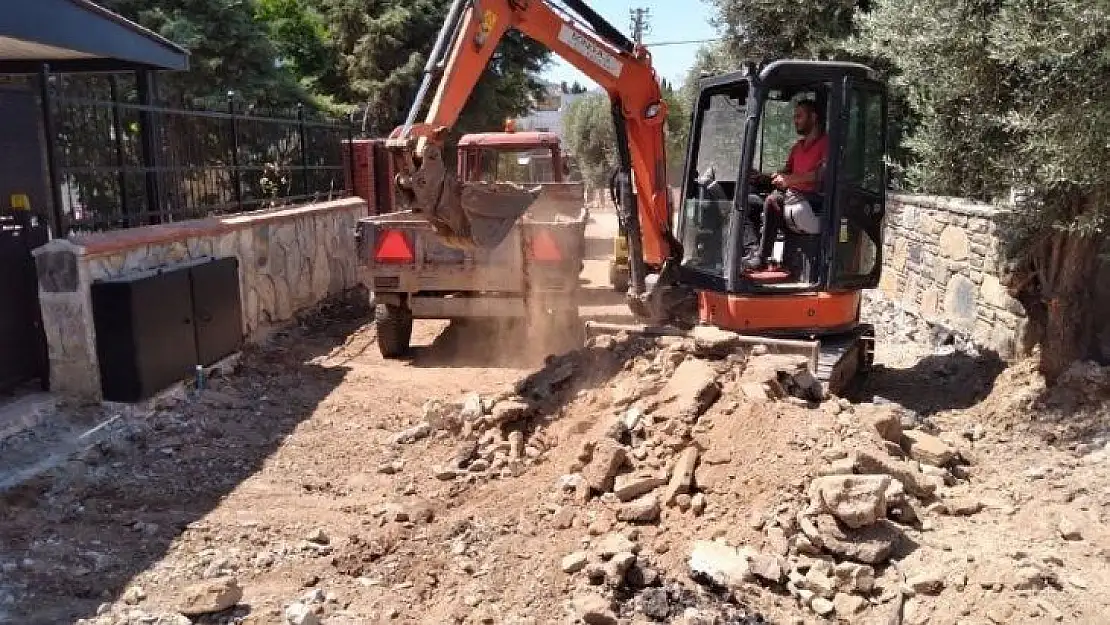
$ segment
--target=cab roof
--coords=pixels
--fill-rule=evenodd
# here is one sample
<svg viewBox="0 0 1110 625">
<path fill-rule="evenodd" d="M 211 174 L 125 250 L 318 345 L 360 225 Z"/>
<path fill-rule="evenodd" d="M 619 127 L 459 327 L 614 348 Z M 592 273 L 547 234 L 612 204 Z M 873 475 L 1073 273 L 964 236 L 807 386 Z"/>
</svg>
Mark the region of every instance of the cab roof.
<svg viewBox="0 0 1110 625">
<path fill-rule="evenodd" d="M 527 132 L 497 132 L 468 134 L 461 137 L 458 143 L 458 147 L 557 147 L 561 144 L 557 134 L 550 132 L 541 132 L 529 131 Z"/>
</svg>

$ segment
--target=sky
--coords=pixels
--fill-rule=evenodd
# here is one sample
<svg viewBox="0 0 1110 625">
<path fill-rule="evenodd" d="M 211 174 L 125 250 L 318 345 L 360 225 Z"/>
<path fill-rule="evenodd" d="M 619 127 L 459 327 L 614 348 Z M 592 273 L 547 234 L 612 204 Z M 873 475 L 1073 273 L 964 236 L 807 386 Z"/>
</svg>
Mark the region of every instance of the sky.
<svg viewBox="0 0 1110 625">
<path fill-rule="evenodd" d="M 696 43 L 655 47 L 650 45 L 654 42 L 664 42 L 708 39 L 718 36 L 709 21 L 713 14 L 711 7 L 701 0 L 587 0 L 587 4 L 617 28 L 631 37 L 630 9 L 637 7 L 646 8 L 650 11 L 648 18 L 649 28 L 643 37 L 652 54 L 652 60 L 658 76 L 680 85 L 693 61 L 700 44 Z M 545 79 L 558 83 L 562 81 L 572 83 L 576 80 L 588 88 L 593 90 L 595 83 L 557 56 L 553 56 L 552 61 L 543 75 Z"/>
</svg>

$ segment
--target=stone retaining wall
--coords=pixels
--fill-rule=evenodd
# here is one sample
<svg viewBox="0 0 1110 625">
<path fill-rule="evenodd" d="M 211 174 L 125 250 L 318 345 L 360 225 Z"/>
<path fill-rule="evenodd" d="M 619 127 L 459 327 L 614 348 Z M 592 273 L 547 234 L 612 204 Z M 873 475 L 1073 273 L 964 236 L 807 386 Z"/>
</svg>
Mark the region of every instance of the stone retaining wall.
<svg viewBox="0 0 1110 625">
<path fill-rule="evenodd" d="M 1011 297 L 999 279 L 1002 273 L 998 223 L 1007 216 L 1004 208 L 952 198 L 925 196 L 891 195 L 889 199 L 884 246 L 884 273 L 878 291 L 870 293 L 871 298 L 909 315 L 911 319 L 926 325 L 942 327 L 1006 358 L 1022 353 L 1025 347 L 1026 315 L 1020 303 Z"/>
<path fill-rule="evenodd" d="M 285 209 L 136 228 L 53 241 L 35 251 L 40 287 L 40 297 L 50 363 L 51 390 L 65 396 L 97 401 L 101 396 L 90 288 L 98 280 L 117 278 L 207 258 L 238 258 L 243 335 L 248 342 L 259 340 L 269 328 L 292 319 L 296 313 L 355 286 L 360 282 L 354 235 L 357 218 L 366 214 L 366 201 L 354 198 Z"/>
</svg>

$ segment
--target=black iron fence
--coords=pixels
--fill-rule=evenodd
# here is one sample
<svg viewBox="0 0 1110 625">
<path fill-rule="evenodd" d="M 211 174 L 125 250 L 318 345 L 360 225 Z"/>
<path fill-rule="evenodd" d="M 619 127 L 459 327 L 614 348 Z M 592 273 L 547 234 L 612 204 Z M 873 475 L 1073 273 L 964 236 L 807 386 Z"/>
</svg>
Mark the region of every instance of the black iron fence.
<svg viewBox="0 0 1110 625">
<path fill-rule="evenodd" d="M 339 198 L 349 195 L 346 165 L 354 163 L 354 158 L 344 158 L 343 149 L 351 150 L 352 125 L 324 119 L 299 108 L 294 115 L 260 115 L 242 111 L 230 97 L 226 110 L 188 110 L 121 102 L 114 88 L 108 100 L 87 95 L 56 94 L 50 97 L 51 140 L 65 233 L 125 228 Z"/>
</svg>

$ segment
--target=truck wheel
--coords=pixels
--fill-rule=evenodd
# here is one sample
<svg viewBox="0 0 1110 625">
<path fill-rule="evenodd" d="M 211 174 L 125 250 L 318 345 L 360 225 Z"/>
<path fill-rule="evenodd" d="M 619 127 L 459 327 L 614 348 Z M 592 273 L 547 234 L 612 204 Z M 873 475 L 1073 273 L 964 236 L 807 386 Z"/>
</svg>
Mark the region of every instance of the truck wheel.
<svg viewBox="0 0 1110 625">
<path fill-rule="evenodd" d="M 409 351 L 413 322 L 411 311 L 407 308 L 394 305 L 377 305 L 375 309 L 375 321 L 377 329 L 377 341 L 380 352 L 384 358 L 390 359 L 402 357 Z"/>
</svg>

